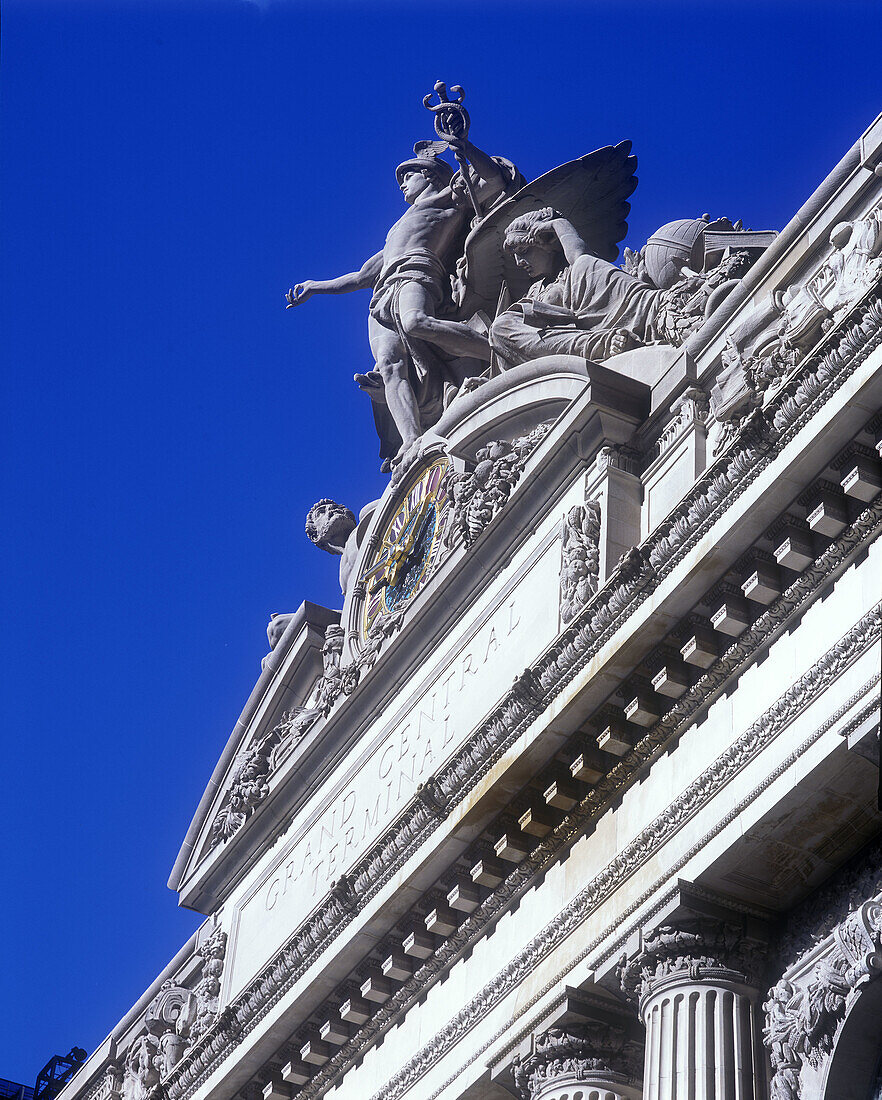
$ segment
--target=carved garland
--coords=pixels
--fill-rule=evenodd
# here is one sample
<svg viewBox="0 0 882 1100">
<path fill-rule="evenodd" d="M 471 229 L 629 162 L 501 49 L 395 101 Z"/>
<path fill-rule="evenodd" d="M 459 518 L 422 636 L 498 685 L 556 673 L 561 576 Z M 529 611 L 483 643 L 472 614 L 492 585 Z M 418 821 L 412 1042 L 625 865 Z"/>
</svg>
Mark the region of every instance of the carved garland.
<svg viewBox="0 0 882 1100">
<path fill-rule="evenodd" d="M 451 468 L 445 476 L 446 489 L 452 500 L 452 518 L 444 539 L 447 546 L 452 546 L 458 533 L 466 549 L 470 548 L 506 503 L 523 473 L 528 457 L 552 427 L 550 422 L 539 426 L 528 434 L 510 441 L 502 440 L 491 441 L 477 452 L 475 466 L 470 472 L 455 473 Z"/>
<path fill-rule="evenodd" d="M 323 715 L 327 716 L 341 695 L 349 695 L 354 691 L 363 672 L 369 671 L 376 662 L 384 645 L 401 628 L 404 612 L 400 611 L 376 620 L 367 638 L 365 648 L 350 665 L 341 666 L 340 659 L 343 647 L 344 630 L 335 624 L 327 627 L 323 649 L 324 670 L 312 693 L 313 705 L 292 708 L 271 731 L 239 753 L 233 763 L 230 788 L 212 824 L 209 843 L 210 849 L 230 839 L 246 822 L 270 793 L 270 779 L 281 753 L 286 753 L 299 744 Z"/>
<path fill-rule="evenodd" d="M 545 704 L 571 680 L 660 581 L 770 462 L 775 451 L 800 428 L 882 340 L 882 308 L 876 296 L 857 307 L 851 324 L 837 331 L 839 354 L 819 353 L 804 362 L 804 368 L 817 367 L 810 377 L 791 380 L 762 414 L 756 409 L 739 433 L 740 450 L 734 447 L 713 464 L 668 520 L 637 550 L 628 555 L 608 583 L 563 632 L 557 642 L 531 672 L 531 678 L 545 694 Z M 233 1006 L 225 1011 L 204 1043 L 192 1050 L 170 1080 L 170 1096 L 180 1097 L 195 1086 L 228 1049 L 234 1035 L 251 1029 L 351 917 L 351 907 L 333 895 Z M 492 717 L 436 781 L 441 796 L 462 798 L 535 716 L 539 708 L 521 694 L 511 691 Z M 391 851 L 372 851 L 347 881 L 360 892 L 366 884 L 371 895 L 392 875 L 404 856 L 419 844 L 439 820 L 420 799 L 390 833 Z M 874 531 L 880 516 L 868 508 L 850 531 L 861 541 L 872 532 L 857 532 L 864 519 Z M 766 415 L 783 434 L 776 447 L 768 436 Z M 236 1020 L 230 1034 L 222 1038 L 219 1033 Z M 483 760 L 476 771 L 470 768 L 476 757 Z M 377 866 L 383 868 L 378 879 L 371 874 Z M 640 758 L 646 737 L 634 753 Z M 832 554 L 834 543 L 818 561 Z M 787 591 L 798 588 L 805 574 Z M 647 757 L 657 749 L 649 747 Z"/>
</svg>

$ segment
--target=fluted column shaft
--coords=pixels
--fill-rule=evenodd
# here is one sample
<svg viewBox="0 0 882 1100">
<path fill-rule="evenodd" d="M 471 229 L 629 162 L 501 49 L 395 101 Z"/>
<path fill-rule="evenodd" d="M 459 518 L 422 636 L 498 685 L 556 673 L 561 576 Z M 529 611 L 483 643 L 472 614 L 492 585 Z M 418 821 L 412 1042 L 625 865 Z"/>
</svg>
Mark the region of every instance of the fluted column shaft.
<svg viewBox="0 0 882 1100">
<path fill-rule="evenodd" d="M 646 1029 L 646 1051 L 644 1073 L 644 1100 L 758 1100 L 762 1096 L 763 1064 L 758 1039 L 758 991 L 744 985 L 737 974 L 699 967 L 670 974 L 667 979 L 653 985 L 641 1002 L 641 1013 Z"/>
<path fill-rule="evenodd" d="M 541 1100 L 572 1100 L 577 1093 L 584 1100 L 641 1100 L 642 1093 L 639 1088 L 624 1083 L 598 1077 L 597 1079 L 585 1079 L 559 1080 L 555 1082 L 553 1087 L 537 1095 L 537 1100 L 541 1094 Z"/>
<path fill-rule="evenodd" d="M 746 922 L 688 916 L 680 918 L 678 925 L 664 925 L 640 933 L 637 948 L 620 963 L 618 976 L 623 992 L 638 1008 L 646 1030 L 643 1086 L 645 1100 L 762 1100 L 765 1096 L 765 1057 L 761 1042 L 759 989 L 765 951 L 759 930 Z"/>
</svg>

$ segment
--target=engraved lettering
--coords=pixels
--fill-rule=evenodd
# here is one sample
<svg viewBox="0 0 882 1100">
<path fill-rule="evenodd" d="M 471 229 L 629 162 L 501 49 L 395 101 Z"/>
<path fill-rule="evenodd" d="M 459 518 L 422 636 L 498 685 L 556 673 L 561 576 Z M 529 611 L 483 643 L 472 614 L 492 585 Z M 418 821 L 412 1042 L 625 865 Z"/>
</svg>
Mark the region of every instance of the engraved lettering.
<svg viewBox="0 0 882 1100">
<path fill-rule="evenodd" d="M 456 675 L 455 669 L 450 669 L 446 676 L 441 682 L 440 687 L 444 689 L 444 697 L 443 708 L 446 710 L 449 705 L 449 685 Z"/>
<path fill-rule="evenodd" d="M 410 768 L 409 775 L 403 766 L 399 773 L 397 798 L 400 802 L 402 795 L 402 781 L 410 783 L 411 789 L 415 789 L 416 783 L 415 771 L 416 759 L 415 752 L 410 759 Z"/>
<path fill-rule="evenodd" d="M 469 652 L 464 655 L 461 672 L 460 691 L 463 689 L 467 673 L 476 674 L 477 670 L 472 668 L 473 654 Z"/>
<path fill-rule="evenodd" d="M 376 747 L 364 753 L 335 788 L 328 786 L 326 803 L 278 859 L 254 899 L 265 921 L 258 935 L 250 928 L 242 942 L 234 985 L 261 966 L 268 952 L 292 933 L 327 892 L 330 881 L 348 873 L 360 857 L 381 835 L 413 796 L 418 784 L 437 771 L 494 703 L 496 691 L 503 692 L 515 674 L 524 667 L 524 654 L 505 640 L 529 621 L 530 644 L 540 648 L 553 636 L 558 624 L 556 599 L 542 600 L 527 621 L 521 618 L 515 596 L 510 594 L 434 673 L 428 682 L 413 688 L 396 724 L 380 732 L 383 719 L 378 713 L 362 744 Z M 540 581 L 556 597 L 559 582 L 558 561 L 553 555 Z M 259 922 L 247 917 L 251 900 L 242 907 L 243 919 Z"/>
<path fill-rule="evenodd" d="M 363 834 L 363 838 L 368 835 L 371 830 L 376 827 L 379 818 L 380 808 L 380 804 L 382 797 L 382 793 L 378 793 L 376 801 L 373 811 L 373 817 L 371 817 L 371 812 L 369 807 L 365 807 L 365 820 Z"/>
<path fill-rule="evenodd" d="M 394 753 L 394 745 L 388 744 L 383 751 L 379 764 L 379 777 L 384 780 L 389 774 L 392 768 Z"/>
<path fill-rule="evenodd" d="M 410 752 L 407 734 L 411 728 L 409 723 L 404 726 L 400 732 L 401 741 L 400 743 L 398 756 L 399 762 Z"/>
<path fill-rule="evenodd" d="M 341 828 L 347 824 L 355 810 L 357 799 L 355 790 L 348 790 L 342 801 L 340 825 Z"/>
<path fill-rule="evenodd" d="M 436 723 L 435 715 L 436 703 L 436 692 L 433 692 L 430 698 L 430 710 L 421 708 L 418 715 L 418 728 L 421 735 L 423 731 L 423 724 L 424 720 L 434 726 Z"/>
</svg>

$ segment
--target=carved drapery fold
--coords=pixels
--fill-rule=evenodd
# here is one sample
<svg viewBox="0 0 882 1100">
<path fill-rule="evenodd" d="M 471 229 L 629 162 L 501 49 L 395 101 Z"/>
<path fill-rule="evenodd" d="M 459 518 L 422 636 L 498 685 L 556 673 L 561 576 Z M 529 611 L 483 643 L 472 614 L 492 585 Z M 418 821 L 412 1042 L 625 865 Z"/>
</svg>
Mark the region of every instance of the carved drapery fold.
<svg viewBox="0 0 882 1100">
<path fill-rule="evenodd" d="M 596 1096 L 601 1100 L 638 1100 L 642 1095 L 639 1078 L 641 1056 L 639 1047 L 625 1029 L 612 1024 L 591 1022 L 562 1028 L 554 1027 L 536 1037 L 532 1054 L 523 1060 L 516 1059 L 513 1068 L 515 1086 L 523 1100 L 562 1100 L 577 1091 L 587 1098 Z"/>
</svg>

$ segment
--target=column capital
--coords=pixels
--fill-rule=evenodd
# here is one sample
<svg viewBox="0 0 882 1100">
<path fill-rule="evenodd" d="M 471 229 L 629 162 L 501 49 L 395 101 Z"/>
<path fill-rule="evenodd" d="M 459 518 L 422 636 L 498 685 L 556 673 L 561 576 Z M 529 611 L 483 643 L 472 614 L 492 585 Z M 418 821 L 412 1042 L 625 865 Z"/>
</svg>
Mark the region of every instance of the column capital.
<svg viewBox="0 0 882 1100">
<path fill-rule="evenodd" d="M 663 925 L 641 934 L 637 951 L 623 959 L 617 972 L 623 993 L 632 1001 L 642 1001 L 650 994 L 666 985 L 681 982 L 709 981 L 740 984 L 759 989 L 762 983 L 762 973 L 765 962 L 765 946 L 763 942 L 747 937 L 743 925 L 705 918 L 680 921 L 678 925 Z"/>
<path fill-rule="evenodd" d="M 560 1090 L 568 1091 L 574 1086 L 602 1086 L 609 1094 L 627 1100 L 640 1095 L 639 1085 L 642 1063 L 642 1046 L 631 1027 L 610 1018 L 606 1021 L 589 1021 L 551 1027 L 534 1038 L 532 1054 L 522 1059 L 516 1058 L 512 1068 L 515 1087 L 523 1100 L 552 1100 Z"/>
<path fill-rule="evenodd" d="M 657 917 L 657 923 L 644 927 L 632 940 L 616 971 L 621 990 L 630 1001 L 642 1003 L 651 993 L 669 984 L 700 981 L 712 981 L 744 985 L 758 990 L 762 986 L 770 928 L 764 912 L 733 902 L 682 880 L 675 895 Z"/>
</svg>

